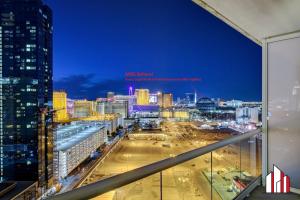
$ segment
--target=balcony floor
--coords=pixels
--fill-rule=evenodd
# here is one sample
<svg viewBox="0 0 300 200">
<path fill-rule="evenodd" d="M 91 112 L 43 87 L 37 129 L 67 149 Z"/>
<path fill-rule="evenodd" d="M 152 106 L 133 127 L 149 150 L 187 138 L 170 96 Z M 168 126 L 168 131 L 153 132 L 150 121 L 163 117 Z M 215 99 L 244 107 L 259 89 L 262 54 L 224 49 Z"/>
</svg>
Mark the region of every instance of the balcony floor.
<svg viewBox="0 0 300 200">
<path fill-rule="evenodd" d="M 281 200 L 300 200 L 300 195 L 292 193 L 286 194 L 266 194 L 265 192 L 265 188 L 261 186 L 259 186 L 251 193 L 249 197 L 246 198 L 246 200 L 266 200 L 270 199 Z"/>
</svg>

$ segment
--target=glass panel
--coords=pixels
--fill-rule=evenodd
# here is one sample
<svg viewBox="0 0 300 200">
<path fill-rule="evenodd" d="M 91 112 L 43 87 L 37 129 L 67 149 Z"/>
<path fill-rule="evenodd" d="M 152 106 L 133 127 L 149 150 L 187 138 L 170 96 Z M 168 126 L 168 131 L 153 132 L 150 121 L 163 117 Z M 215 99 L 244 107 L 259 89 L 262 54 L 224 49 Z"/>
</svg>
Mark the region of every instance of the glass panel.
<svg viewBox="0 0 300 200">
<path fill-rule="evenodd" d="M 261 138 L 261 134 L 252 137 L 248 139 L 241 141 L 241 165 L 242 179 L 245 180 L 244 182 L 247 187 L 254 179 L 261 175 L 261 166 L 262 168 L 261 159 L 261 146 L 262 142 Z"/>
<path fill-rule="evenodd" d="M 240 164 L 241 166 L 240 158 L 241 154 L 240 153 L 240 143 L 235 143 L 237 144 L 232 144 L 214 151 L 212 153 L 212 182 L 213 194 L 212 199 L 216 200 L 217 199 L 230 200 L 237 196 L 243 187 L 241 176 L 241 171 Z"/>
<path fill-rule="evenodd" d="M 267 52 L 267 82 L 266 84 L 268 93 L 267 96 L 267 104 L 268 122 L 266 123 L 268 132 L 267 146 L 268 160 L 268 172 L 273 171 L 273 165 L 275 165 L 286 174 L 290 176 L 291 187 L 300 188 L 300 175 L 299 171 L 300 161 L 299 157 L 300 151 L 299 145 L 300 137 L 300 66 L 300 58 L 299 54 L 300 50 L 300 37 L 298 36 L 289 39 L 273 38 L 278 41 L 275 41 L 268 43 Z"/>
<path fill-rule="evenodd" d="M 200 199 L 229 200 L 233 199 L 243 190 L 256 178 L 261 174 L 261 134 L 242 141 L 216 150 L 212 152 L 165 170 L 161 172 L 112 191 L 95 198 L 93 200 L 105 200 L 109 199 L 114 200 L 160 200 L 176 199 L 181 200 L 196 200 Z"/>
<path fill-rule="evenodd" d="M 146 200 L 159 200 L 160 198 L 160 174 L 158 173 L 140 180 L 114 190 L 106 193 L 97 197 L 93 198 L 93 200 Z"/>
<path fill-rule="evenodd" d="M 162 199 L 166 200 L 171 199 L 186 200 L 211 199 L 211 153 L 209 153 L 192 160 L 176 166 L 164 171 L 162 175 L 162 183 L 163 188 L 162 189 Z"/>
</svg>

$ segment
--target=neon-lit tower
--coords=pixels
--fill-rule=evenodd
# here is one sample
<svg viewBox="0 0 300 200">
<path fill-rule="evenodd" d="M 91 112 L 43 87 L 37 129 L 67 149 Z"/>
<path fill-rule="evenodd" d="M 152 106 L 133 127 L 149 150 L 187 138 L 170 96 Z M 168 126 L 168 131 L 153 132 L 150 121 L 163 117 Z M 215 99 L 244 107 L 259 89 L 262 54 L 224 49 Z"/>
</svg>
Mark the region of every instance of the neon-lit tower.
<svg viewBox="0 0 300 200">
<path fill-rule="evenodd" d="M 133 87 L 131 85 L 129 88 L 129 96 L 132 96 L 133 94 Z"/>
</svg>

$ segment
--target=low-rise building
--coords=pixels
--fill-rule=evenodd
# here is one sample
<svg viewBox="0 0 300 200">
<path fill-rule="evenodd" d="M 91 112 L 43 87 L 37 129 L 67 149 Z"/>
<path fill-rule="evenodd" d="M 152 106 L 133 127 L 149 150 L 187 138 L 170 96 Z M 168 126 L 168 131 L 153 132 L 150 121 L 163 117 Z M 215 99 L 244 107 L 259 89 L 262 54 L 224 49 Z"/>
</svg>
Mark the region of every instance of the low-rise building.
<svg viewBox="0 0 300 200">
<path fill-rule="evenodd" d="M 161 110 L 160 115 L 163 118 L 173 118 L 177 120 L 188 120 L 190 118 L 189 114 L 189 110 L 185 109 L 163 109 L 165 110 Z"/>
<path fill-rule="evenodd" d="M 173 116 L 175 117 L 173 118 L 180 119 L 189 119 L 189 112 L 184 110 L 180 110 L 176 111 L 175 109 Z"/>
<path fill-rule="evenodd" d="M 136 118 L 140 118 L 155 117 L 159 117 L 159 106 L 157 105 L 134 105 L 133 108 L 133 110 L 131 114 L 131 117 Z"/>
<path fill-rule="evenodd" d="M 74 122 L 69 125 L 58 127 L 56 134 L 55 141 L 54 163 L 55 175 L 58 180 L 65 177 L 86 159 L 102 145 L 107 141 L 107 134 L 106 125 L 102 122 Z"/>
<path fill-rule="evenodd" d="M 206 97 L 202 97 L 204 98 L 201 98 L 197 101 L 196 106 L 201 112 L 211 112 L 215 111 L 217 106 L 215 102 L 211 99 Z"/>
<path fill-rule="evenodd" d="M 224 106 L 236 108 L 244 106 L 243 105 L 243 101 L 237 100 L 229 100 L 231 101 L 226 101 Z"/>
<path fill-rule="evenodd" d="M 94 103 L 93 101 L 83 100 L 78 100 L 74 101 L 74 116 L 72 117 L 78 118 L 83 117 L 87 117 L 92 115 L 94 110 Z"/>
<path fill-rule="evenodd" d="M 259 108 L 257 107 L 241 107 L 236 109 L 236 121 L 239 123 L 258 123 L 259 121 Z"/>
</svg>

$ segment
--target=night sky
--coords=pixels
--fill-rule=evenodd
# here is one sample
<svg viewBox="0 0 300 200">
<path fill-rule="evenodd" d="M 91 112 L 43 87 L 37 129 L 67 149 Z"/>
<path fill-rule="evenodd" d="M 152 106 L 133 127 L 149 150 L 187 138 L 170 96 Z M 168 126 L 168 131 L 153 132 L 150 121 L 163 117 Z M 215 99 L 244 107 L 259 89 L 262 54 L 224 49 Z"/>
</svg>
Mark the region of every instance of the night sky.
<svg viewBox="0 0 300 200">
<path fill-rule="evenodd" d="M 218 97 L 225 99 L 256 100 L 261 100 L 261 47 L 248 39 L 206 11 L 189 0 L 44 0 L 52 8 L 54 16 L 54 89 L 67 91 L 70 98 L 81 98 L 94 99 L 98 97 L 104 97 L 107 91 L 114 91 L 121 94 L 127 94 L 129 85 L 135 88 L 149 88 L 152 92 L 161 91 L 174 93 L 175 97 L 184 95 L 184 93 L 197 91 L 199 96 Z M 128 81 L 124 75 L 128 72 L 143 72 L 153 75 L 144 78 L 197 78 L 200 80 L 170 81 Z"/>
</svg>

